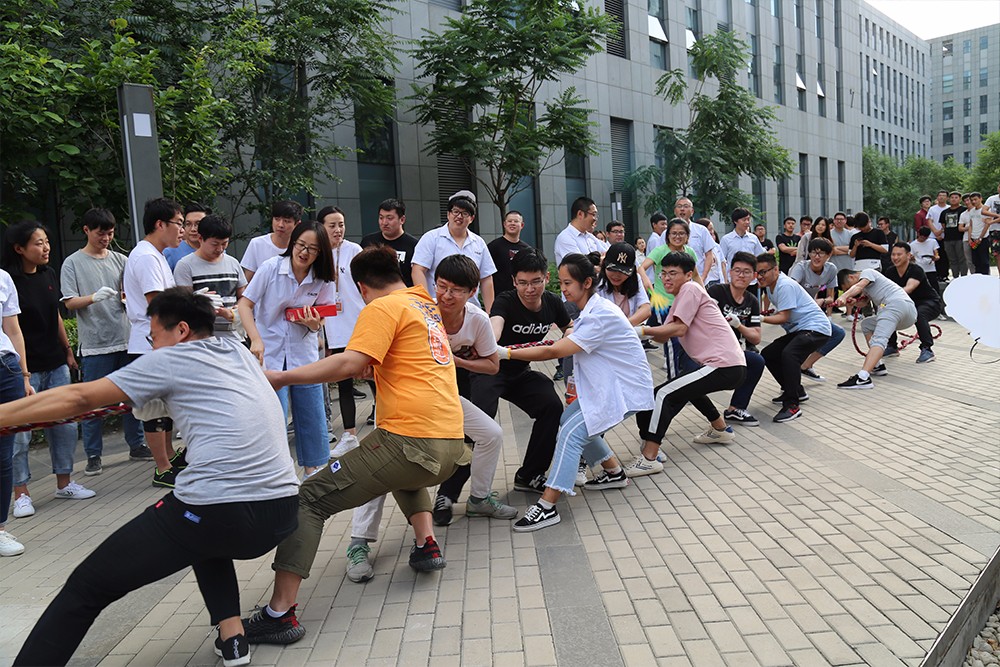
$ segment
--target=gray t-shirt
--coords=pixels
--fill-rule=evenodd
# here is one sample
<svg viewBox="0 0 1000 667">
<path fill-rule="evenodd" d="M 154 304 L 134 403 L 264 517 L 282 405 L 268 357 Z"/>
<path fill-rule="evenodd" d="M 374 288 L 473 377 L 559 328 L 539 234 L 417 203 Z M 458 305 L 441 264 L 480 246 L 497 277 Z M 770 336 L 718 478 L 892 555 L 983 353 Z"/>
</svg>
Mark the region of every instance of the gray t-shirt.
<svg viewBox="0 0 1000 667">
<path fill-rule="evenodd" d="M 213 337 L 150 351 L 107 377 L 128 396 L 133 405 L 143 405 L 154 399 L 161 399 L 186 441 L 188 466 L 178 474 L 174 494 L 180 501 L 194 505 L 262 501 L 297 495 L 299 484 L 289 452 L 283 413 L 277 396 L 264 376 L 259 362 L 241 343 Z"/>
<path fill-rule="evenodd" d="M 833 292 L 837 287 L 837 267 L 831 262 L 826 262 L 818 275 L 811 268 L 810 262 L 806 260 L 795 264 L 789 273 L 789 277 L 799 283 L 814 300 L 822 289 L 828 289 L 828 296 L 833 296 Z"/>
<path fill-rule="evenodd" d="M 89 356 L 126 351 L 130 328 L 124 307 L 120 298 L 110 298 L 76 311 L 81 356 Z M 112 251 L 104 258 L 92 257 L 81 250 L 70 255 L 64 262 L 61 269 L 61 291 L 63 300 L 95 294 L 101 287 L 111 287 L 120 292 L 126 259 L 123 254 Z"/>
<path fill-rule="evenodd" d="M 194 253 L 181 257 L 174 270 L 175 285 L 191 287 L 195 290 L 206 288 L 222 297 L 224 307 L 232 309 L 236 306 L 238 290 L 246 286 L 247 282 L 244 271 L 237 259 L 224 253 L 217 262 L 209 262 Z M 239 326 L 223 317 L 217 317 L 214 328 L 216 335 L 243 340 L 244 336 Z"/>
<path fill-rule="evenodd" d="M 905 301 L 912 301 L 909 295 L 899 286 L 874 269 L 866 269 L 860 272 L 860 277 L 868 280 L 871 283 L 865 287 L 864 291 L 874 305 L 888 304 Z"/>
<path fill-rule="evenodd" d="M 850 246 L 850 239 L 857 233 L 856 230 L 845 227 L 843 230 L 837 230 L 834 226 L 830 230 L 831 237 L 835 246 Z M 854 269 L 855 260 L 848 254 L 843 255 L 835 255 L 831 257 L 831 262 L 836 266 L 838 271 L 845 268 Z"/>
</svg>

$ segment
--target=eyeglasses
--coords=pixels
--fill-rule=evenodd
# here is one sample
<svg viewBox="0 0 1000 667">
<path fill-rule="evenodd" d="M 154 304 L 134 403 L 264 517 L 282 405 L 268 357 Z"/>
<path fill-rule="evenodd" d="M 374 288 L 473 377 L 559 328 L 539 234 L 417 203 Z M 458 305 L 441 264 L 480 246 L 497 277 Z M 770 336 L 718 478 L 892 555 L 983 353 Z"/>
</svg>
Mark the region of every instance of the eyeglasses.
<svg viewBox="0 0 1000 667">
<path fill-rule="evenodd" d="M 669 237 L 680 238 L 685 238 L 689 236 L 689 234 L 685 232 L 681 231 L 671 231 L 668 235 Z"/>
<path fill-rule="evenodd" d="M 750 276 L 754 274 L 754 269 L 738 269 L 734 268 L 729 272 L 734 275 L 745 276 Z"/>
<path fill-rule="evenodd" d="M 458 209 L 453 209 L 449 211 L 449 214 L 456 218 L 466 219 L 470 219 L 474 216 L 472 214 L 466 211 Z"/>
<path fill-rule="evenodd" d="M 437 283 L 436 282 L 435 287 L 436 292 L 440 295 L 445 295 L 461 297 L 469 294 L 471 291 L 466 288 L 458 287 L 447 287 Z"/>
<path fill-rule="evenodd" d="M 182 229 L 186 226 L 182 218 L 181 220 L 174 220 L 164 221 L 166 225 L 167 224 L 175 225 Z"/>
<path fill-rule="evenodd" d="M 319 254 L 320 249 L 316 246 L 311 246 L 301 242 L 296 242 L 293 247 L 296 252 L 305 252 L 309 254 L 314 256 Z"/>
<path fill-rule="evenodd" d="M 777 266 L 773 266 L 769 268 L 764 270 L 759 270 L 756 272 L 758 276 L 761 276 L 766 274 L 773 270 L 777 270 Z"/>
<path fill-rule="evenodd" d="M 810 253 L 808 254 L 818 256 L 824 256 L 829 254 L 824 251 L 820 250 L 812 250 L 808 252 Z"/>
<path fill-rule="evenodd" d="M 659 273 L 662 278 L 675 278 L 681 276 L 685 274 L 685 272 L 678 270 L 663 270 Z"/>
<path fill-rule="evenodd" d="M 195 222 L 187 222 L 183 223 L 183 227 L 186 229 L 191 229 L 195 230 L 198 229 L 199 224 L 196 220 Z"/>
<path fill-rule="evenodd" d="M 530 281 L 516 280 L 515 283 L 516 287 L 523 288 L 537 288 L 542 287 L 545 283 L 544 279 L 539 278 Z"/>
</svg>

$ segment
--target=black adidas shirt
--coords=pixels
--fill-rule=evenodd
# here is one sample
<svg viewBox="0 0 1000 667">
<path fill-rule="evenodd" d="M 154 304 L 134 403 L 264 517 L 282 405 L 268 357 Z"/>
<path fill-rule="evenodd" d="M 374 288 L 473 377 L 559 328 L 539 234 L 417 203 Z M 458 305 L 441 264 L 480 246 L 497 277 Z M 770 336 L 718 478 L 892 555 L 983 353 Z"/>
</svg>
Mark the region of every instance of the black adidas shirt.
<svg viewBox="0 0 1000 667">
<path fill-rule="evenodd" d="M 725 317 L 733 313 L 739 317 L 741 324 L 747 327 L 761 327 L 761 320 L 759 302 L 756 297 L 745 291 L 742 303 L 737 304 L 728 284 L 718 284 L 710 286 L 707 290 L 708 294 L 716 301 Z M 733 330 L 737 338 L 743 345 L 743 335 L 738 331 Z"/>
<path fill-rule="evenodd" d="M 490 315 L 504 318 L 504 324 L 498 344 L 504 346 L 540 341 L 546 337 L 553 324 L 564 330 L 569 325 L 570 319 L 563 303 L 559 297 L 547 291 L 543 292 L 541 308 L 537 313 L 525 307 L 515 291 L 511 290 L 498 294 L 494 301 Z M 500 372 L 515 375 L 527 369 L 529 362 L 513 360 L 502 360 L 500 364 Z"/>
</svg>

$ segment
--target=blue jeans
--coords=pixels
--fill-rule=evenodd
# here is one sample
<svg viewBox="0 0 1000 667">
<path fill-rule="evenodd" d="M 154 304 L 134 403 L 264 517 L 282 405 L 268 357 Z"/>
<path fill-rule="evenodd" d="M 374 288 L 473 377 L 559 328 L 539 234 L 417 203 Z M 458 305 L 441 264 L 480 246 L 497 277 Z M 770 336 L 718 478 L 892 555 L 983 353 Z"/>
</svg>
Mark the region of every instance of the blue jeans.
<svg viewBox="0 0 1000 667">
<path fill-rule="evenodd" d="M 7 520 L 12 497 L 13 481 L 13 470 L 12 459 L 15 434 L 0 437 L 0 526 L 4 525 Z M 15 354 L 8 353 L 0 356 L 0 403 L 10 402 L 24 397 L 25 393 L 21 367 Z"/>
<path fill-rule="evenodd" d="M 322 384 L 287 386 L 276 392 L 282 406 L 283 414 L 288 414 L 290 404 L 293 421 L 297 462 L 301 467 L 318 467 L 326 465 L 330 458 L 329 435 L 324 404 Z"/>
<path fill-rule="evenodd" d="M 78 435 L 76 424 L 65 424 L 44 429 L 49 446 L 53 474 L 71 474 L 73 470 L 74 458 Z M 14 486 L 26 485 L 31 480 L 28 455 L 31 433 L 26 431 L 15 435 L 13 458 Z M 32 373 L 30 382 L 36 393 L 50 389 L 70 384 L 69 366 L 65 364 L 53 370 Z"/>
<path fill-rule="evenodd" d="M 745 410 L 748 406 L 753 393 L 761 377 L 765 367 L 765 363 L 763 357 L 757 352 L 745 350 L 744 353 L 746 364 L 746 374 L 743 381 L 735 390 L 732 396 L 730 403 L 734 408 Z"/>
<path fill-rule="evenodd" d="M 595 467 L 615 455 L 604 439 L 603 435 L 589 436 L 579 400 L 572 403 L 562 412 L 555 450 L 545 486 L 569 495 L 575 495 L 575 482 L 580 462 L 582 457 L 588 466 Z"/>
<path fill-rule="evenodd" d="M 128 364 L 129 360 L 127 352 L 122 351 L 82 357 L 82 378 L 85 383 L 103 378 Z M 101 456 L 103 449 L 103 419 L 92 419 L 82 423 L 81 426 L 84 449 L 88 457 Z M 135 449 L 143 445 L 141 423 L 128 411 L 122 418 L 125 439 L 130 449 Z"/>
<path fill-rule="evenodd" d="M 827 342 L 817 350 L 822 356 L 825 356 L 839 345 L 845 337 L 845 330 L 835 323 L 831 322 L 832 330 L 831 335 Z"/>
</svg>

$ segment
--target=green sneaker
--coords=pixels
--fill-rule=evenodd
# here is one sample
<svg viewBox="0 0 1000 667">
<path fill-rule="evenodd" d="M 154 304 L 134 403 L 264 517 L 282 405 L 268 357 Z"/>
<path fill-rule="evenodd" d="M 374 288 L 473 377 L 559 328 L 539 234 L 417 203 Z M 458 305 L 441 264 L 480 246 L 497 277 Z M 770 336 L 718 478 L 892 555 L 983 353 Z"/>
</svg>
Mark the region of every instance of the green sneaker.
<svg viewBox="0 0 1000 667">
<path fill-rule="evenodd" d="M 512 520 L 516 518 L 518 514 L 518 510 L 499 501 L 499 496 L 498 492 L 493 492 L 481 502 L 474 502 L 471 498 L 467 500 L 466 507 L 466 517 L 489 517 L 507 520 Z"/>
<path fill-rule="evenodd" d="M 374 574 L 372 563 L 369 559 L 370 551 L 370 547 L 366 544 L 352 546 L 348 548 L 347 553 L 348 562 L 347 573 L 348 579 L 356 583 L 363 583 L 373 578 Z"/>
</svg>

